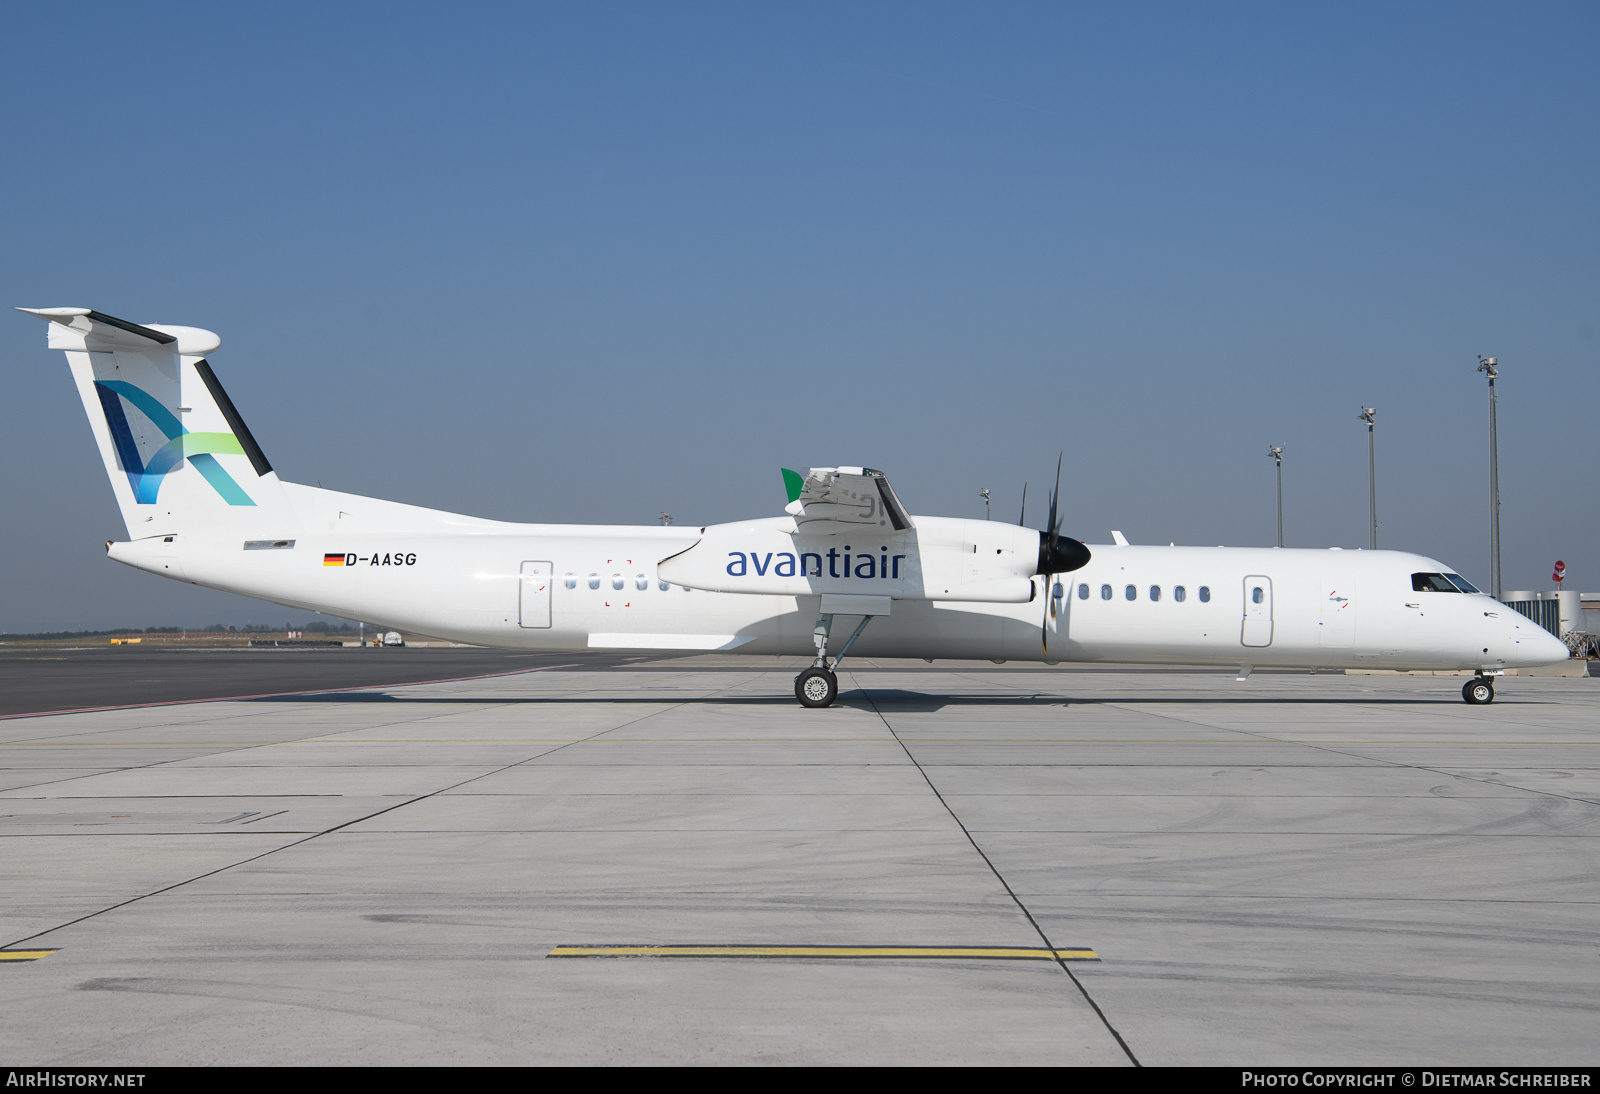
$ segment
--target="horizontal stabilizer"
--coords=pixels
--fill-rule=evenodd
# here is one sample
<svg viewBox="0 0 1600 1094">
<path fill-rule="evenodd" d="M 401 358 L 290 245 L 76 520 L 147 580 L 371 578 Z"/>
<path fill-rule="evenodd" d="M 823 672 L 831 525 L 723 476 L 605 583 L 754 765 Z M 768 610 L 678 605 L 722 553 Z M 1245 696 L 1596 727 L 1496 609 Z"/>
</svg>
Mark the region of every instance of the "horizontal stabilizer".
<svg viewBox="0 0 1600 1094">
<path fill-rule="evenodd" d="M 160 324 L 141 325 L 86 308 L 59 307 L 42 309 L 20 308 L 15 309 L 51 322 L 49 347 L 53 349 L 163 349 L 186 356 L 203 356 L 220 348 L 220 338 L 212 332 L 198 328 Z"/>
</svg>

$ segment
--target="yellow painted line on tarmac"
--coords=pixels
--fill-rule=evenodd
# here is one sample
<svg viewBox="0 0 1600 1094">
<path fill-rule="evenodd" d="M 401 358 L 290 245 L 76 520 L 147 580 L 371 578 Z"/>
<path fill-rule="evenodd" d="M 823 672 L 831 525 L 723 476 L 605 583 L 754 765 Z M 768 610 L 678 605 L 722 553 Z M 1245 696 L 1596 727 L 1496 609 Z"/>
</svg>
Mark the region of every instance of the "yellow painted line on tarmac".
<svg viewBox="0 0 1600 1094">
<path fill-rule="evenodd" d="M 825 946 L 686 945 L 607 945 L 603 946 L 557 946 L 546 956 L 552 958 L 610 957 L 722 958 L 794 958 L 853 959 L 876 958 L 907 959 L 970 959 L 1099 961 L 1096 951 L 1087 948 L 997 947 Z"/>
<path fill-rule="evenodd" d="M 57 952 L 53 949 L 45 949 L 41 950 L 0 950 L 0 961 L 33 961 Z"/>
</svg>

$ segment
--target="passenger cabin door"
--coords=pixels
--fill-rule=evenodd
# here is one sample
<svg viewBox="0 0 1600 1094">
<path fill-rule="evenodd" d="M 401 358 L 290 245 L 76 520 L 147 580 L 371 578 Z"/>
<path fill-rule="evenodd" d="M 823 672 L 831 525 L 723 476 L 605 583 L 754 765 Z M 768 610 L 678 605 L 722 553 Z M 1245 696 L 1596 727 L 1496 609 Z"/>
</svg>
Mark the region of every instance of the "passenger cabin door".
<svg viewBox="0 0 1600 1094">
<path fill-rule="evenodd" d="M 1261 575 L 1251 575 L 1244 579 L 1244 604 L 1243 608 L 1242 645 L 1249 647 L 1265 647 L 1270 645 L 1273 633 L 1272 596 L 1271 578 Z"/>
<path fill-rule="evenodd" d="M 519 597 L 519 623 L 522 628 L 548 628 L 552 626 L 551 614 L 553 563 L 549 561 L 524 561 L 521 566 Z"/>
</svg>

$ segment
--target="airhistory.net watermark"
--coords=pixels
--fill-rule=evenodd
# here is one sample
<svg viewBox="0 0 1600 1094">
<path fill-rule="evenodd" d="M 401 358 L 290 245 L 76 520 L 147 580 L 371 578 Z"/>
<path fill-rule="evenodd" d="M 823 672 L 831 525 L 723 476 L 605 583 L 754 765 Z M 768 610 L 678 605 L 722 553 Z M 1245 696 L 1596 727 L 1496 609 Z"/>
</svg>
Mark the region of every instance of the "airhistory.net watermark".
<svg viewBox="0 0 1600 1094">
<path fill-rule="evenodd" d="M 42 1069 L 26 1069 L 22 1070 L 8 1070 L 5 1083 L 6 1088 L 68 1088 L 72 1087 L 95 1088 L 138 1088 L 144 1085 L 145 1073 Z"/>
</svg>

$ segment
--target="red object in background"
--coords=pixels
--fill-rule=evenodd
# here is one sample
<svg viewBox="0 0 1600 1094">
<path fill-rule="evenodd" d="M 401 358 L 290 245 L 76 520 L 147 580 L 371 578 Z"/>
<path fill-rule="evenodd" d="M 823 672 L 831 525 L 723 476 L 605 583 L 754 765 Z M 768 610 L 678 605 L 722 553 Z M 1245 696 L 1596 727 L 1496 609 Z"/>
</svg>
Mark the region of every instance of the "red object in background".
<svg viewBox="0 0 1600 1094">
<path fill-rule="evenodd" d="M 1558 584 L 1560 584 L 1563 580 L 1562 574 L 1558 573 L 1553 573 L 1552 580 Z"/>
<path fill-rule="evenodd" d="M 1555 572 L 1564 574 L 1566 567 L 1564 561 L 1558 559 L 1555 563 L 1554 568 Z"/>
</svg>

